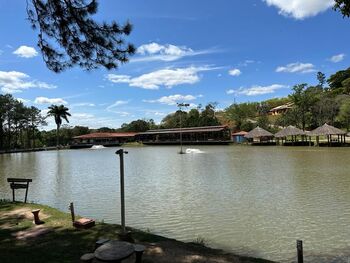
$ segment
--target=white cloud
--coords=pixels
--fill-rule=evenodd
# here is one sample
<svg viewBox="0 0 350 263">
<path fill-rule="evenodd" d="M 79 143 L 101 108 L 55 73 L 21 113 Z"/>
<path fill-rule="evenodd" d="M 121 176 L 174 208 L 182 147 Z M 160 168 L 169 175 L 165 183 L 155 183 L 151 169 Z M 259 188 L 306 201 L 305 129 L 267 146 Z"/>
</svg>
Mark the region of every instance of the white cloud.
<svg viewBox="0 0 350 263">
<path fill-rule="evenodd" d="M 316 72 L 315 67 L 313 64 L 309 63 L 303 63 L 298 62 L 294 63 L 291 63 L 285 66 L 279 66 L 276 70 L 276 72 L 280 72 L 295 73 L 307 73 Z"/>
<path fill-rule="evenodd" d="M 38 55 L 38 52 L 32 47 L 27 46 L 23 45 L 18 48 L 18 49 L 13 52 L 13 54 L 15 54 L 20 57 L 26 58 L 30 58 L 34 57 Z"/>
<path fill-rule="evenodd" d="M 230 89 L 226 91 L 226 94 L 234 94 L 235 92 L 235 90 L 231 89 Z"/>
<path fill-rule="evenodd" d="M 302 19 L 314 16 L 330 8 L 334 5 L 334 0 L 262 0 L 270 6 L 274 6 L 278 8 L 281 15 L 294 17 L 296 19 Z"/>
<path fill-rule="evenodd" d="M 137 50 L 139 57 L 132 58 L 130 62 L 135 62 L 158 61 L 156 60 L 165 61 L 174 61 L 187 56 L 194 56 L 198 55 L 212 53 L 217 51 L 211 49 L 205 50 L 195 51 L 185 46 L 179 46 L 168 44 L 162 45 L 154 42 L 147 44 L 141 45 Z"/>
<path fill-rule="evenodd" d="M 84 102 L 82 103 L 77 103 L 71 104 L 71 107 L 93 107 L 96 105 L 93 103 Z"/>
<path fill-rule="evenodd" d="M 30 76 L 24 73 L 15 71 L 0 71 L 0 87 L 2 92 L 7 93 L 17 93 L 30 88 L 34 88 L 51 89 L 56 88 L 56 86 L 39 81 L 35 80 L 30 80 Z"/>
<path fill-rule="evenodd" d="M 190 95 L 184 95 L 176 94 L 174 95 L 164 96 L 158 99 L 154 100 L 143 100 L 144 102 L 155 103 L 159 103 L 169 105 L 176 105 L 177 103 L 178 102 L 191 101 L 196 99 L 196 96 Z"/>
<path fill-rule="evenodd" d="M 238 69 L 237 68 L 229 70 L 229 75 L 234 76 L 238 76 L 242 74 L 242 72 Z"/>
<path fill-rule="evenodd" d="M 342 61 L 343 59 L 344 61 L 345 56 L 346 55 L 342 53 L 342 54 L 335 55 L 330 58 L 329 60 L 334 63 L 337 63 Z"/>
<path fill-rule="evenodd" d="M 30 101 L 31 100 L 20 98 L 16 98 L 16 100 L 18 100 L 20 102 L 25 103 L 29 103 Z"/>
<path fill-rule="evenodd" d="M 37 97 L 34 102 L 34 103 L 39 104 L 68 104 L 67 101 L 66 101 L 61 98 L 53 98 L 41 97 Z"/>
<path fill-rule="evenodd" d="M 263 86 L 255 85 L 249 88 L 246 88 L 242 87 L 237 90 L 229 90 L 228 89 L 227 94 L 240 94 L 248 96 L 254 96 L 267 94 L 271 94 L 280 89 L 286 88 L 289 86 L 278 84 L 272 84 L 274 85 L 267 86 Z"/>
<path fill-rule="evenodd" d="M 116 113 L 122 116 L 127 116 L 131 114 L 127 112 L 117 111 L 113 108 L 116 108 L 120 106 L 125 105 L 129 103 L 129 101 L 119 100 L 117 100 L 117 101 L 106 108 L 107 111 L 111 112 Z"/>
<path fill-rule="evenodd" d="M 200 78 L 201 77 L 197 74 L 202 71 L 213 70 L 217 68 L 203 67 L 192 67 L 185 68 L 174 68 L 176 69 L 168 68 L 159 70 L 141 75 L 137 77 L 133 77 L 125 75 L 108 74 L 107 77 L 108 80 L 114 83 L 128 83 L 132 87 L 139 87 L 139 88 L 156 90 L 163 86 L 167 88 L 171 88 L 178 85 L 185 84 L 193 84 L 199 82 Z"/>
</svg>

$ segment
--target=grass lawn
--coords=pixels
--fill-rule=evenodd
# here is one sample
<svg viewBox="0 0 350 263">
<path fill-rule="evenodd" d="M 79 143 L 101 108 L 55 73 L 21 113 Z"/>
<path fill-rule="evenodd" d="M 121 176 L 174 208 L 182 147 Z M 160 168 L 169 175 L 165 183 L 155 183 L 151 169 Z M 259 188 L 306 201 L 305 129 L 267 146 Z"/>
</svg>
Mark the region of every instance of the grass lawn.
<svg viewBox="0 0 350 263">
<path fill-rule="evenodd" d="M 96 226 L 88 230 L 79 230 L 72 227 L 70 215 L 49 207 L 35 204 L 13 203 L 5 201 L 0 201 L 0 263 L 12 263 L 19 262 L 23 263 L 74 262 L 79 262 L 80 256 L 86 253 L 93 252 L 95 243 L 100 238 L 118 239 L 118 234 L 121 226 L 96 222 Z M 136 243 L 142 243 L 147 247 L 143 257 L 143 262 L 165 262 L 201 263 L 218 262 L 226 263 L 230 262 L 263 263 L 271 262 L 265 260 L 241 257 L 218 250 L 212 249 L 199 244 L 181 242 L 133 229 L 129 229 L 132 231 L 132 236 Z M 38 227 L 34 225 L 31 210 L 41 209 L 40 218 L 46 223 Z M 27 234 L 34 230 L 44 230 L 45 233 L 34 237 L 28 237 Z M 134 262 L 133 258 L 126 262 Z"/>
</svg>

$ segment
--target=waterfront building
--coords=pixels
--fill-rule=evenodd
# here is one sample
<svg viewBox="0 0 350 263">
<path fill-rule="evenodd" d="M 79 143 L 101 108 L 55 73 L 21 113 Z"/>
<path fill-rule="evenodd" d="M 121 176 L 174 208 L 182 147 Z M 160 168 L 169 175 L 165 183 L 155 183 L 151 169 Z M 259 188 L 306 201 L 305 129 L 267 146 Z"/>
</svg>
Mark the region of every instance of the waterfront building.
<svg viewBox="0 0 350 263">
<path fill-rule="evenodd" d="M 289 109 L 293 108 L 294 104 L 295 103 L 289 102 L 291 103 L 287 103 L 283 105 L 281 105 L 271 109 L 269 112 L 270 115 L 280 115 L 287 112 Z"/>
<path fill-rule="evenodd" d="M 232 133 L 232 139 L 234 143 L 242 143 L 246 142 L 246 138 L 244 136 L 249 133 L 245 131 L 239 131 L 241 132 Z"/>
<path fill-rule="evenodd" d="M 205 127 L 176 128 L 174 129 L 163 129 L 151 130 L 137 134 L 136 140 L 140 141 L 144 144 L 161 145 L 175 145 L 180 144 L 181 133 L 182 135 L 182 144 L 228 144 L 232 142 L 231 136 L 231 132 L 228 126 L 207 126 Z"/>
<path fill-rule="evenodd" d="M 71 148 L 86 148 L 91 147 L 94 145 L 101 145 L 106 147 L 111 146 L 118 146 L 126 142 L 130 142 L 135 140 L 135 135 L 138 133 L 132 132 L 120 132 L 110 133 L 104 132 L 100 132 L 98 133 L 93 133 L 79 136 L 73 137 L 73 143 L 71 144 Z"/>
</svg>

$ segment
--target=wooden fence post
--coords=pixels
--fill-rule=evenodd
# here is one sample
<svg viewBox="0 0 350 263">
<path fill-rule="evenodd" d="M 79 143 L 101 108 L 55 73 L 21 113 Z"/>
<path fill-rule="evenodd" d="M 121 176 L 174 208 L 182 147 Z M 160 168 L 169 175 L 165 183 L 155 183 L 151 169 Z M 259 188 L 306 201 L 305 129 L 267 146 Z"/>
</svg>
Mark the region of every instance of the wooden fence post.
<svg viewBox="0 0 350 263">
<path fill-rule="evenodd" d="M 296 262 L 301 263 L 305 262 L 303 260 L 303 244 L 302 240 L 297 240 L 297 259 L 298 261 Z"/>
</svg>

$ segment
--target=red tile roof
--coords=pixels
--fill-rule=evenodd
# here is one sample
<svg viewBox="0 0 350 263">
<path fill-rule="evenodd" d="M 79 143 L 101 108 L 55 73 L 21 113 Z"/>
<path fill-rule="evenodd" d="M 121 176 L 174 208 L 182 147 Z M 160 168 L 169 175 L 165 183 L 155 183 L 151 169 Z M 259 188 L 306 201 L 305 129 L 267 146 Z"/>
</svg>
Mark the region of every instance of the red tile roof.
<svg viewBox="0 0 350 263">
<path fill-rule="evenodd" d="M 107 138 L 124 137 L 133 137 L 138 133 L 132 132 L 128 132 L 110 133 L 106 133 L 100 132 L 102 133 L 94 133 L 78 136 L 72 138 L 77 139 L 86 139 L 103 138 Z"/>
</svg>

